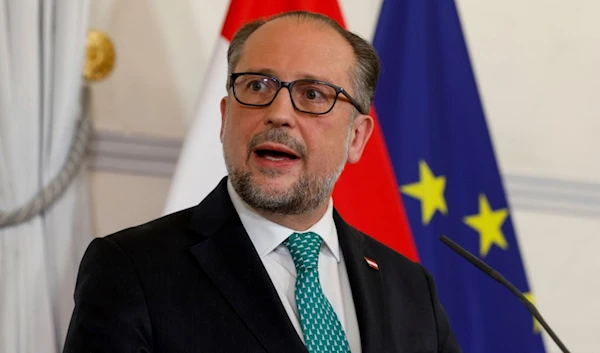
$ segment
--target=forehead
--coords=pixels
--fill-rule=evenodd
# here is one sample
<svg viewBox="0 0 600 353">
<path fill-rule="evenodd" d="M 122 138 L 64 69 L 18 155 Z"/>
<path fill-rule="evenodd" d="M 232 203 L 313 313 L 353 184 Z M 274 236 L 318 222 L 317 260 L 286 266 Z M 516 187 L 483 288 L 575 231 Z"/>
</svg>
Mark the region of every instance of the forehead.
<svg viewBox="0 0 600 353">
<path fill-rule="evenodd" d="M 247 40 L 242 50 L 242 54 L 235 71 L 261 70 L 270 71 L 283 80 L 288 81 L 303 78 L 316 78 L 349 88 L 350 76 L 355 60 L 351 45 L 335 30 L 313 20 L 290 18 L 281 18 L 265 24 L 255 31 Z"/>
</svg>

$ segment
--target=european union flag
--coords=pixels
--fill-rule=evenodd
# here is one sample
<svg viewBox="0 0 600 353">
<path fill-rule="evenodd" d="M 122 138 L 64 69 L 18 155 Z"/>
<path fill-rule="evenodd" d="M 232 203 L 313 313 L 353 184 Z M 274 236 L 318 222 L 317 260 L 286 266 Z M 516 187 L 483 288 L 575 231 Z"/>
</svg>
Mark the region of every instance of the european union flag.
<svg viewBox="0 0 600 353">
<path fill-rule="evenodd" d="M 458 339 L 465 353 L 543 353 L 544 348 L 538 327 L 524 306 L 507 290 L 454 253 L 439 241 L 440 235 L 447 235 L 499 271 L 521 291 L 531 296 L 494 153 L 454 1 L 412 0 L 388 0 L 383 2 L 374 44 L 382 60 L 383 72 L 375 97 L 375 108 L 381 124 L 421 262 L 431 271 L 437 282 L 441 300 L 447 311 Z"/>
</svg>

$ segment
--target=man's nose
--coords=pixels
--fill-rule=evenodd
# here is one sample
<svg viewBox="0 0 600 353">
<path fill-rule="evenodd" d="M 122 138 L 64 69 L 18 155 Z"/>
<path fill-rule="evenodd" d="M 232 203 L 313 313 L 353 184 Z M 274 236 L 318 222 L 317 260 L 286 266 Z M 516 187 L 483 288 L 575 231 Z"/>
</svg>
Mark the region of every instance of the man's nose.
<svg viewBox="0 0 600 353">
<path fill-rule="evenodd" d="M 291 99 L 290 92 L 287 87 L 282 87 L 273 101 L 267 108 L 266 106 L 265 124 L 272 124 L 277 127 L 285 126 L 290 127 L 294 127 L 296 122 L 296 110 L 295 110 Z"/>
</svg>

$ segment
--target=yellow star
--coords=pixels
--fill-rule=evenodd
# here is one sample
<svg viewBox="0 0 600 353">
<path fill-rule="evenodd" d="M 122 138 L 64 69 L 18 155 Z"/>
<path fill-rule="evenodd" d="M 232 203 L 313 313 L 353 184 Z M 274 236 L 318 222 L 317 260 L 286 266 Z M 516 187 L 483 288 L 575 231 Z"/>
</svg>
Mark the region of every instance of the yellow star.
<svg viewBox="0 0 600 353">
<path fill-rule="evenodd" d="M 479 232 L 480 238 L 480 253 L 481 257 L 486 257 L 491 248 L 494 244 L 504 250 L 508 249 L 508 244 L 502 232 L 501 227 L 508 215 L 508 212 L 506 208 L 493 211 L 485 195 L 481 194 L 479 197 L 479 214 L 465 217 L 464 222 L 472 228 Z"/>
<path fill-rule="evenodd" d="M 445 215 L 447 214 L 447 207 L 444 195 L 446 180 L 444 176 L 435 177 L 426 162 L 422 160 L 419 163 L 419 169 L 420 181 L 415 183 L 408 184 L 401 187 L 401 192 L 409 196 L 421 200 L 422 222 L 425 225 L 429 224 L 437 209 L 438 210 Z"/>
<path fill-rule="evenodd" d="M 539 322 L 534 318 L 533 321 L 533 330 L 535 333 L 539 333 L 541 330 L 541 326 Z M 523 293 L 523 294 L 531 303 L 535 305 L 535 300 L 533 294 L 534 293 L 529 292 L 527 293 Z"/>
</svg>

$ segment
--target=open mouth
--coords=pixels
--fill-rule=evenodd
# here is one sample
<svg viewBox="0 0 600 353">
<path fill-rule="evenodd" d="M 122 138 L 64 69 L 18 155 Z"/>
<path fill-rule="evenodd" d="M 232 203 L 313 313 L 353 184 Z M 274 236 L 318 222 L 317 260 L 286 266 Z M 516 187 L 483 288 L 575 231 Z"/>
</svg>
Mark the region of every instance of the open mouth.
<svg viewBox="0 0 600 353">
<path fill-rule="evenodd" d="M 278 150 L 266 149 L 257 149 L 255 152 L 259 157 L 274 161 L 295 160 L 299 159 L 298 156 L 290 152 Z"/>
</svg>

